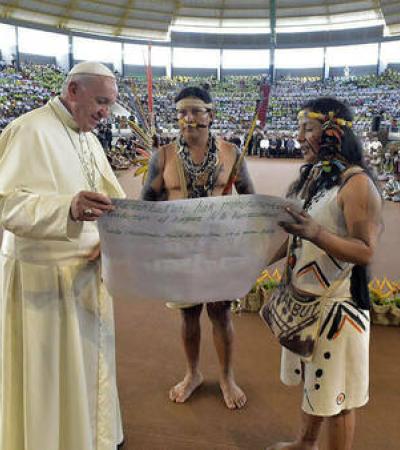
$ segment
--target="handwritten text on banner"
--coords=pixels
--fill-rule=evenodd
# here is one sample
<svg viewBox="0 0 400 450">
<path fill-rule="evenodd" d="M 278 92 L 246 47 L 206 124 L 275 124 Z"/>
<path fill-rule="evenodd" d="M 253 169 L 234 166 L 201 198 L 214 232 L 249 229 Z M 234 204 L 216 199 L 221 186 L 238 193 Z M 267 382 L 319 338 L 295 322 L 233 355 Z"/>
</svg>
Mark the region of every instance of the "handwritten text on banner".
<svg viewBox="0 0 400 450">
<path fill-rule="evenodd" d="M 299 209 L 298 203 L 277 197 L 258 195 L 244 195 L 159 202 L 150 202 L 130 200 L 113 200 L 117 210 L 99 219 L 99 227 L 102 252 L 103 278 L 110 293 L 116 298 L 151 299 L 190 303 L 226 300 L 241 297 L 248 292 L 267 262 L 282 244 L 286 235 L 277 222 L 283 220 L 291 221 L 284 207 L 289 206 Z"/>
</svg>

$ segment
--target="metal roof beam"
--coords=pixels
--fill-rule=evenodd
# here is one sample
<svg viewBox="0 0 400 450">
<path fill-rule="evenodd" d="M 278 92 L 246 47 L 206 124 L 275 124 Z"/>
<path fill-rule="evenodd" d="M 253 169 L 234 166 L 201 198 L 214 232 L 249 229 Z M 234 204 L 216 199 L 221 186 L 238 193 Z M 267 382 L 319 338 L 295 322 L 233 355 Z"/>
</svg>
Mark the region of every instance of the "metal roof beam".
<svg viewBox="0 0 400 450">
<path fill-rule="evenodd" d="M 60 28 L 66 28 L 67 25 L 70 20 L 70 17 L 77 4 L 78 0 L 70 0 L 66 5 L 65 7 L 63 16 L 61 16 L 61 20 L 59 21 L 58 26 Z"/>
<path fill-rule="evenodd" d="M 7 18 L 11 17 L 14 10 L 19 8 L 19 0 L 13 0 L 15 1 L 10 1 L 6 2 L 5 7 L 2 14 L 2 17 Z"/>
<path fill-rule="evenodd" d="M 127 22 L 130 12 L 130 8 L 131 10 L 134 6 L 135 0 L 127 0 L 126 5 L 114 33 L 115 36 L 119 36 L 121 33 Z"/>
</svg>

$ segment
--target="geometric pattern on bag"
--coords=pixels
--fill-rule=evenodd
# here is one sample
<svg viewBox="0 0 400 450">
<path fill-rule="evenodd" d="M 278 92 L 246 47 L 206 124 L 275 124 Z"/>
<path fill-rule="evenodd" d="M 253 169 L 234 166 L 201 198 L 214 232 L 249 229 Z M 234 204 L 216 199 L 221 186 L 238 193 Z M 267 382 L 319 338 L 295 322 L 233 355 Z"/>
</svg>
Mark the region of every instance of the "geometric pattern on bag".
<svg viewBox="0 0 400 450">
<path fill-rule="evenodd" d="M 281 345 L 287 348 L 300 356 L 305 360 L 311 359 L 313 354 L 319 329 L 319 322 L 321 310 L 321 299 L 318 297 L 301 297 L 294 292 L 290 285 L 288 286 L 280 285 L 272 294 L 268 303 L 264 305 L 260 312 L 261 317 L 268 325 L 273 333 L 278 339 Z"/>
<path fill-rule="evenodd" d="M 295 292 L 290 283 L 280 285 L 271 296 L 269 302 L 264 305 L 260 311 L 260 316 L 268 326 L 279 341 L 281 345 L 287 348 L 301 357 L 304 361 L 308 362 L 312 360 L 313 355 L 318 337 L 322 308 L 327 298 L 331 298 L 350 274 L 353 266 L 349 266 L 341 274 L 325 291 L 321 297 L 303 296 Z"/>
</svg>

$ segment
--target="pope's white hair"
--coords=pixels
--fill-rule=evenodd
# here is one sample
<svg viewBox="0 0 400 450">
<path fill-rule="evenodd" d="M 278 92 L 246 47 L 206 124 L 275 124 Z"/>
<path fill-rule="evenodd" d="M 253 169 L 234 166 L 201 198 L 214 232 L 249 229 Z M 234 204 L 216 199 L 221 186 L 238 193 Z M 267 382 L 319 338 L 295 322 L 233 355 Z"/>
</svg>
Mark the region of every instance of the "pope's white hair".
<svg viewBox="0 0 400 450">
<path fill-rule="evenodd" d="M 82 84 L 86 84 L 84 85 L 90 84 L 90 82 L 94 77 L 98 77 L 100 75 L 78 74 L 68 74 L 66 78 L 63 83 L 61 92 L 64 97 L 67 93 L 69 84 L 72 82 L 76 82 Z"/>
<path fill-rule="evenodd" d="M 104 76 L 103 75 L 78 73 L 76 74 L 68 74 L 62 85 L 61 94 L 63 97 L 67 95 L 69 83 L 74 82 L 88 86 L 93 80 L 100 77 L 103 78 Z M 113 78 L 111 77 L 104 77 L 106 78 Z M 116 84 L 116 80 L 114 79 L 114 80 Z"/>
</svg>

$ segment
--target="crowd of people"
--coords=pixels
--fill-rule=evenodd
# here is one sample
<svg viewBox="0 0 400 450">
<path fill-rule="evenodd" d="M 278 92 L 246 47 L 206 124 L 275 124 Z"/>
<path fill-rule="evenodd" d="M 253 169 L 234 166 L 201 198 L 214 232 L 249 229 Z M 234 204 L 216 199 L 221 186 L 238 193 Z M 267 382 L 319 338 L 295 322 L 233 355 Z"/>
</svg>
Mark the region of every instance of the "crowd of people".
<svg viewBox="0 0 400 450">
<path fill-rule="evenodd" d="M 373 116 L 383 111 L 384 119 L 396 118 L 400 117 L 400 95 L 397 87 L 400 80 L 400 74 L 392 70 L 388 70 L 381 75 L 356 76 L 347 78 L 343 77 L 325 80 L 315 77 L 292 78 L 288 77 L 278 80 L 271 88 L 266 124 L 269 132 L 295 133 L 297 125 L 297 113 L 302 104 L 310 97 L 334 95 L 347 102 L 353 109 L 355 113 L 355 121 L 354 128 L 358 133 L 369 131 Z M 160 128 L 169 130 L 176 128 L 176 121 L 171 106 L 171 102 L 178 91 L 189 84 L 197 84 L 205 87 L 214 95 L 217 111 L 213 126 L 223 133 L 231 131 L 240 134 L 247 133 L 254 113 L 256 102 L 260 97 L 260 88 L 264 81 L 264 76 L 228 76 L 219 82 L 214 77 L 208 78 L 192 77 L 160 78 L 154 81 L 154 96 L 156 100 L 154 105 L 155 115 Z M 137 77 L 134 82 L 141 96 L 143 107 L 147 106 L 147 96 L 146 79 Z"/>
<path fill-rule="evenodd" d="M 383 124 L 389 124 L 394 131 L 398 131 L 397 121 L 400 117 L 400 95 L 397 88 L 400 81 L 400 72 L 388 70 L 381 75 L 371 75 L 323 80 L 316 77 L 290 78 L 279 79 L 271 88 L 265 126 L 257 126 L 250 141 L 248 155 L 271 158 L 302 158 L 296 131 L 297 123 L 297 113 L 301 105 L 310 97 L 337 95 L 354 109 L 354 129 L 365 142 L 365 148 L 369 149 L 371 121 L 378 114 Z M 215 106 L 215 115 L 211 129 L 239 147 L 244 145 L 264 80 L 263 76 L 229 76 L 220 81 L 213 77 L 191 77 L 179 76 L 172 79 L 163 77 L 153 80 L 154 127 L 159 145 L 166 144 L 175 138 L 178 128 L 175 112 L 172 106 L 174 95 L 188 84 L 201 86 L 213 95 Z M 0 72 L 0 131 L 11 121 L 24 113 L 42 106 L 59 91 L 65 75 L 61 69 L 53 65 L 22 64 L 18 71 L 14 66 L 2 65 Z M 118 78 L 120 88 L 119 101 L 133 114 L 129 117 L 112 116 L 94 130 L 114 170 L 128 168 L 137 154 L 136 149 L 143 149 L 143 143 L 130 133 L 129 120 L 137 122 L 147 133 L 151 128 L 140 119 L 148 116 L 147 105 L 147 82 L 144 77 Z M 367 152 L 374 172 L 379 176 L 388 171 L 383 166 L 386 150 L 376 148 L 375 152 Z M 395 178 L 395 171 L 389 174 L 389 181 Z M 393 150 L 389 152 L 394 159 Z"/>
<path fill-rule="evenodd" d="M 249 155 L 271 158 L 302 158 L 296 130 L 298 109 L 310 98 L 320 96 L 335 96 L 346 102 L 354 111 L 354 129 L 363 141 L 366 149 L 373 136 L 370 132 L 373 119 L 378 115 L 383 125 L 398 133 L 397 120 L 400 116 L 400 95 L 397 87 L 400 81 L 400 73 L 389 69 L 381 75 L 370 75 L 338 78 L 325 80 L 316 77 L 286 78 L 278 80 L 271 89 L 265 127 L 257 126 L 251 139 L 248 151 Z M 172 79 L 166 78 L 156 79 L 153 84 L 155 126 L 160 137 L 169 140 L 177 131 L 177 120 L 172 106 L 174 95 L 181 89 L 189 84 L 202 86 L 214 96 L 216 108 L 213 129 L 238 146 L 242 146 L 245 142 L 257 102 L 260 98 L 260 90 L 265 78 L 258 76 L 229 76 L 220 81 L 213 77 L 206 78 L 178 76 Z M 124 85 L 132 87 L 138 98 L 142 109 L 147 111 L 147 81 L 143 78 L 131 78 L 124 80 Z M 381 165 L 372 165 L 380 175 Z"/>
<path fill-rule="evenodd" d="M 400 74 L 392 70 L 388 70 L 381 75 L 357 76 L 324 80 L 314 77 L 280 79 L 272 86 L 266 123 L 269 132 L 294 133 L 297 125 L 297 112 L 302 104 L 309 98 L 315 96 L 327 96 L 339 93 L 341 99 L 347 102 L 355 112 L 355 129 L 358 133 L 368 131 L 373 116 L 381 112 L 384 119 L 400 118 L 400 95 L 397 88 L 400 78 Z M 263 76 L 228 76 L 219 82 L 215 77 L 187 77 L 179 76 L 174 78 L 158 78 L 153 80 L 154 111 L 156 125 L 159 130 L 166 131 L 176 130 L 177 126 L 171 102 L 178 91 L 189 84 L 203 86 L 214 95 L 216 107 L 216 115 L 213 126 L 223 133 L 231 132 L 242 134 L 247 132 L 254 113 L 256 102 L 260 97 L 260 87 L 264 81 Z M 25 112 L 40 106 L 57 93 L 65 76 L 61 68 L 51 65 L 22 64 L 18 71 L 14 66 L 4 65 L 0 71 L 0 90 L 1 128 L 14 118 Z M 143 109 L 147 110 L 147 87 L 145 77 L 120 79 L 120 84 L 125 86 L 134 85 L 136 93 L 140 98 Z M 122 89 L 120 96 L 128 104 L 129 100 Z"/>
<path fill-rule="evenodd" d="M 0 71 L 0 132 L 10 122 L 24 113 L 44 105 L 50 97 L 54 96 L 59 90 L 62 82 L 65 77 L 63 71 L 55 66 L 49 65 L 22 64 L 19 70 L 10 65 L 4 65 Z"/>
</svg>

